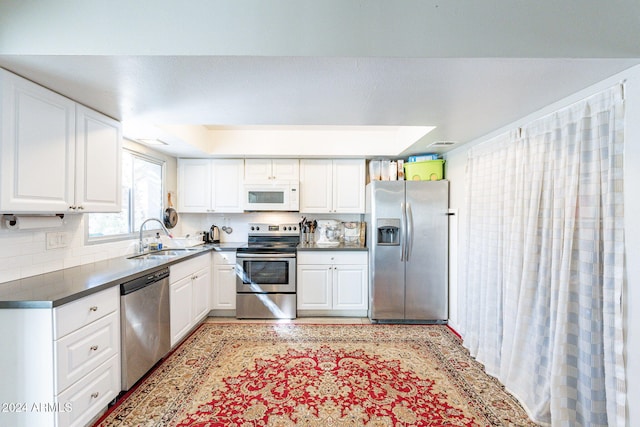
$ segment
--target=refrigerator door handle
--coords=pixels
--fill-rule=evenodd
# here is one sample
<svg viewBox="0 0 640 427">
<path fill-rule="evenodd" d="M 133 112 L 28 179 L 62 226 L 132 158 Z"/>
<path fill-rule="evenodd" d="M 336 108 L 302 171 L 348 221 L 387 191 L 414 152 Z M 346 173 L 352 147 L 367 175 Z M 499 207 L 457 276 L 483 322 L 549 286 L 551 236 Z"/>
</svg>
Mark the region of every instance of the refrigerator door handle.
<svg viewBox="0 0 640 427">
<path fill-rule="evenodd" d="M 414 234 L 413 219 L 411 205 L 410 203 L 406 203 L 407 229 L 407 247 L 405 257 L 408 262 L 412 251 L 413 243 L 413 232 Z"/>
<path fill-rule="evenodd" d="M 407 221 L 405 203 L 401 203 L 401 232 L 400 238 L 401 240 L 401 256 L 400 261 L 403 262 L 405 261 L 406 245 L 406 238 L 407 240 L 406 229 Z"/>
</svg>

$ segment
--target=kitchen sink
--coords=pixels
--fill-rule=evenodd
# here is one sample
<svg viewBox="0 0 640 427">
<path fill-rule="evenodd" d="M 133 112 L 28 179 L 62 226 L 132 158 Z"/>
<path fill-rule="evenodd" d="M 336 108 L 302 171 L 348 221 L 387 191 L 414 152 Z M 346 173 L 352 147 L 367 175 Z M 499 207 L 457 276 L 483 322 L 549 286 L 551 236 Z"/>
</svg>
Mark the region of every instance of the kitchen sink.
<svg viewBox="0 0 640 427">
<path fill-rule="evenodd" d="M 199 248 L 177 248 L 175 249 L 164 249 L 132 256 L 127 258 L 129 259 L 148 260 L 152 259 L 161 260 L 165 260 L 185 255 L 189 253 L 199 251 Z"/>
</svg>

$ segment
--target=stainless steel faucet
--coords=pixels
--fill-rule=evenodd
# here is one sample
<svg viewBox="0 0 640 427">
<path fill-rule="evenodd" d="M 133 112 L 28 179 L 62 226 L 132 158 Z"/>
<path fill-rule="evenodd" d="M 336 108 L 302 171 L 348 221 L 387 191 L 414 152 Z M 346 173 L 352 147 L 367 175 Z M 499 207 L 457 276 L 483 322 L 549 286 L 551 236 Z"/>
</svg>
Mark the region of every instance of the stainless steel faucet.
<svg viewBox="0 0 640 427">
<path fill-rule="evenodd" d="M 165 226 L 163 222 L 159 219 L 155 218 L 149 218 L 145 220 L 144 220 L 140 227 L 139 236 L 139 251 L 141 254 L 145 250 L 147 246 L 143 244 L 143 229 L 146 223 L 150 221 L 155 221 L 159 223 L 167 236 L 172 237 L 172 236 Z"/>
</svg>

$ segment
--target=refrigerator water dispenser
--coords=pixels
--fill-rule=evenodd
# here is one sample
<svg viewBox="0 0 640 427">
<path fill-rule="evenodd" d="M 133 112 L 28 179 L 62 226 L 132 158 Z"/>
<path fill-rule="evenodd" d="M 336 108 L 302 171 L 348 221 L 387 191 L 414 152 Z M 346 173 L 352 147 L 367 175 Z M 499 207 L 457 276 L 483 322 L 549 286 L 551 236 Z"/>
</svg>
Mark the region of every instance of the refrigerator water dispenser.
<svg viewBox="0 0 640 427">
<path fill-rule="evenodd" d="M 382 218 L 377 220 L 377 245 L 384 246 L 398 246 L 400 243 L 400 219 L 394 219 Z"/>
</svg>

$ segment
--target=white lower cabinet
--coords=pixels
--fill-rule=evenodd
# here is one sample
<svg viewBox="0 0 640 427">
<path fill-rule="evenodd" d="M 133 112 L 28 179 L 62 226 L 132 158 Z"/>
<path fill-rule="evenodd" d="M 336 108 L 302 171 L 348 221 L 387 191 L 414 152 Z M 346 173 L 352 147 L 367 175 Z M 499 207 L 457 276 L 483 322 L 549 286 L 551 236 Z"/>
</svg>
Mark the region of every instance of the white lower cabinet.
<svg viewBox="0 0 640 427">
<path fill-rule="evenodd" d="M 226 251 L 222 252 L 213 252 L 213 276 L 211 298 L 211 310 L 220 315 L 235 315 L 229 311 L 236 310 L 236 272 L 235 268 L 236 260 L 236 255 L 234 251 Z"/>
<path fill-rule="evenodd" d="M 56 402 L 59 407 L 58 426 L 85 426 L 90 421 L 112 400 L 117 396 L 120 390 L 120 378 L 115 379 L 112 373 L 117 370 L 119 373 L 121 360 L 119 356 L 113 356 L 98 368 L 90 375 L 88 375 L 79 381 L 59 395 Z"/>
<path fill-rule="evenodd" d="M 299 315 L 365 316 L 368 308 L 368 280 L 367 251 L 304 251 L 297 254 L 297 307 Z"/>
<path fill-rule="evenodd" d="M 0 413 L 0 425 L 29 427 L 34 426 L 84 426 L 97 416 L 120 393 L 120 301 L 119 288 L 115 286 L 55 308 L 13 309 L 0 309 L 0 334 L 8 351 L 0 352 L 0 403 L 14 406 Z"/>
<path fill-rule="evenodd" d="M 173 347 L 191 329 L 193 316 L 193 290 L 191 277 L 186 277 L 170 284 L 170 320 L 171 346 Z"/>
<path fill-rule="evenodd" d="M 208 314 L 209 308 L 209 292 L 211 280 L 211 266 L 209 254 L 205 253 L 194 258 L 170 266 L 170 317 L 171 345 L 174 346 Z"/>
</svg>

